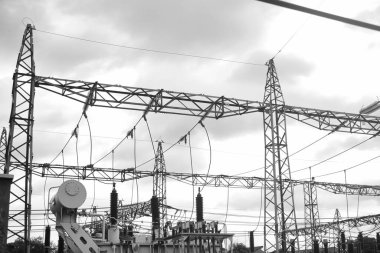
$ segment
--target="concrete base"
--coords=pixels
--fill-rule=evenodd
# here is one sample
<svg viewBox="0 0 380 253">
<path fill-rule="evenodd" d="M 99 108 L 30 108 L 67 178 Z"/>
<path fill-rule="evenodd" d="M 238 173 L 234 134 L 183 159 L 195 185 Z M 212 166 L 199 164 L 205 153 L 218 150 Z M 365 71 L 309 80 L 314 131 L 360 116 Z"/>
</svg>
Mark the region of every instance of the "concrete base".
<svg viewBox="0 0 380 253">
<path fill-rule="evenodd" d="M 8 220 L 9 212 L 10 190 L 11 185 L 13 180 L 13 175 L 5 174 L 0 174 L 0 252 L 6 252 L 7 236 Z"/>
</svg>

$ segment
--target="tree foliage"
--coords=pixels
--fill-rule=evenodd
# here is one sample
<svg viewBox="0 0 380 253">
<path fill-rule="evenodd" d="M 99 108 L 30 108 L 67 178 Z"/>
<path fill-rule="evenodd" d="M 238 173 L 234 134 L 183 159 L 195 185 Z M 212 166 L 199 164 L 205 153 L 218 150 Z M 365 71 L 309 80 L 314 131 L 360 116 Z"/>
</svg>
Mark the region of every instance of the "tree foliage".
<svg viewBox="0 0 380 253">
<path fill-rule="evenodd" d="M 233 246 L 233 253 L 247 253 L 251 252 L 249 250 L 249 248 L 248 248 L 242 243 L 234 243 Z"/>
<path fill-rule="evenodd" d="M 25 247 L 24 241 L 20 238 L 19 238 L 12 242 L 7 244 L 7 253 L 24 253 Z M 42 240 L 42 237 L 35 237 L 37 238 L 32 238 L 30 242 L 31 246 L 31 253 L 40 253 L 44 252 L 44 244 Z"/>
</svg>

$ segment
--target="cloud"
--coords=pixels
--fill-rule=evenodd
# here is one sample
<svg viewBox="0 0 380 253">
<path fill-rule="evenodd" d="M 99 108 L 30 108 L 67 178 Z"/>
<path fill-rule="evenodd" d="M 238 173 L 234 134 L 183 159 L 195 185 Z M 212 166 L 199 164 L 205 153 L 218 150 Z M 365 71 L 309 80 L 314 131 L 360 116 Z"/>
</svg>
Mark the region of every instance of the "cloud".
<svg viewBox="0 0 380 253">
<path fill-rule="evenodd" d="M 380 22 L 380 6 L 377 6 L 379 7 L 373 9 L 364 11 L 360 13 L 357 15 L 357 19 L 362 20 L 366 22 L 371 22 L 374 24 L 379 24 Z"/>
<path fill-rule="evenodd" d="M 228 81 L 234 84 L 234 88 L 246 91 L 244 94 L 246 97 L 249 93 L 250 95 L 247 99 L 262 101 L 264 96 L 265 87 L 267 71 L 267 66 L 243 66 L 236 67 L 234 71 L 232 71 Z M 295 55 L 283 54 L 285 55 L 279 55 L 275 62 L 276 69 L 285 97 L 287 97 L 285 91 L 290 90 L 300 84 L 300 79 L 310 76 L 315 68 L 311 62 Z M 251 61 L 265 64 L 269 59 L 270 53 L 263 51 L 257 51 L 252 53 L 250 57 Z"/>
<path fill-rule="evenodd" d="M 110 29 L 114 29 L 133 41 L 137 41 L 140 45 L 149 46 L 154 46 L 155 49 L 174 49 L 189 50 L 196 49 L 205 52 L 225 51 L 226 48 L 232 46 L 236 47 L 236 38 L 245 38 L 249 35 L 246 33 L 247 25 L 242 25 L 242 21 L 248 18 L 253 19 L 259 19 L 254 15 L 260 12 L 255 8 L 246 8 L 252 4 L 248 1 L 241 1 L 237 3 L 234 1 L 227 1 L 222 5 L 217 1 L 196 1 L 189 4 L 171 0 L 154 3 L 147 1 L 116 1 L 111 5 L 105 1 L 100 1 L 93 3 L 89 1 L 85 1 L 69 4 L 63 1 L 58 4 L 61 8 L 62 15 L 70 15 L 75 18 L 81 18 L 85 20 L 97 20 L 101 25 L 107 24 Z M 263 29 L 261 23 L 252 21 L 249 25 L 250 29 L 257 30 Z M 108 18 L 112 15 L 112 19 Z"/>
</svg>

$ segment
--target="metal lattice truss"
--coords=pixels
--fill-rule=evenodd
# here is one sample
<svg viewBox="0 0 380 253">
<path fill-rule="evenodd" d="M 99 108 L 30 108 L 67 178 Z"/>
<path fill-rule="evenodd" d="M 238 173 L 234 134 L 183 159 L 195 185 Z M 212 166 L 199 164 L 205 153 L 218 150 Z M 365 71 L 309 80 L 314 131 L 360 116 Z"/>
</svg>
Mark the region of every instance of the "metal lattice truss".
<svg viewBox="0 0 380 253">
<path fill-rule="evenodd" d="M 6 154 L 7 140 L 7 135 L 6 130 L 7 129 L 3 128 L 0 139 L 0 173 L 4 173 L 5 167 Z"/>
<path fill-rule="evenodd" d="M 318 203 L 317 192 L 317 188 L 313 181 L 303 185 L 304 195 L 304 201 L 305 207 L 304 205 L 305 217 L 305 226 L 310 228 L 309 232 L 305 232 L 305 249 L 312 249 L 314 240 L 319 239 L 318 232 L 315 227 L 318 226 L 320 222 L 319 216 Z"/>
<path fill-rule="evenodd" d="M 273 232 L 275 232 L 275 242 L 269 239 L 269 233 L 272 228 L 266 227 L 266 250 L 274 250 L 279 251 L 280 243 L 283 250 L 288 249 L 286 236 L 283 231 L 296 226 L 292 196 L 292 185 L 290 173 L 287 149 L 285 116 L 287 116 L 316 128 L 329 131 L 336 131 L 371 135 L 375 136 L 379 134 L 380 128 L 380 117 L 290 106 L 284 104 L 283 98 L 273 60 L 269 62 L 264 103 L 246 100 L 189 93 L 121 86 L 51 77 L 36 76 L 33 55 L 32 25 L 28 24 L 25 30 L 13 80 L 12 99 L 9 133 L 4 172 L 14 174 L 14 183 L 11 189 L 11 210 L 23 210 L 9 217 L 10 223 L 14 222 L 18 226 L 9 230 L 9 237 L 17 236 L 24 240 L 28 253 L 30 233 L 31 183 L 33 110 L 35 87 L 55 93 L 85 104 L 84 113 L 89 106 L 135 110 L 144 112 L 144 116 L 150 112 L 192 116 L 199 117 L 200 122 L 207 117 L 215 119 L 259 112 L 264 114 L 266 153 L 265 210 L 266 224 L 272 223 L 270 219 L 277 222 Z M 63 168 L 67 174 L 76 174 L 86 179 L 108 180 L 111 176 L 105 171 L 97 171 L 90 165 L 82 168 L 67 167 Z M 217 184 L 235 184 L 235 180 L 220 177 L 201 179 L 198 183 L 204 181 Z M 53 174 L 60 175 L 59 169 L 53 172 L 50 164 L 45 169 L 45 175 Z M 120 171 L 117 175 L 122 177 L 126 175 L 126 171 Z"/>
<path fill-rule="evenodd" d="M 165 161 L 162 148 L 162 142 L 159 141 L 158 144 L 155 156 L 155 161 L 153 173 L 153 195 L 157 197 L 158 197 L 160 205 L 159 208 L 159 219 L 160 223 L 159 225 L 162 229 L 165 225 L 167 217 L 167 209 L 166 186 L 166 168 Z M 159 237 L 162 235 L 156 235 Z"/>
<path fill-rule="evenodd" d="M 325 233 L 330 230 L 340 231 L 342 226 L 346 226 L 350 228 L 355 228 L 363 226 L 372 225 L 380 225 L 380 214 L 374 214 L 376 215 L 371 215 L 353 218 L 324 223 L 315 226 L 315 228 L 321 233 Z M 311 230 L 311 227 L 306 227 L 302 228 L 298 228 L 297 230 L 300 235 L 303 235 L 307 233 Z M 292 234 L 296 234 L 296 230 L 287 230 L 286 233 Z"/>
<path fill-rule="evenodd" d="M 44 177 L 57 178 L 64 177 L 68 179 L 78 179 L 97 180 L 121 182 L 150 177 L 156 176 L 152 171 L 136 171 L 132 168 L 126 169 L 115 169 L 103 167 L 81 166 L 76 166 L 52 164 L 46 164 L 33 163 L 33 174 L 40 177 Z M 164 176 L 190 185 L 216 187 L 244 188 L 249 189 L 264 188 L 266 179 L 260 177 L 238 176 L 218 175 L 202 174 L 194 173 L 164 172 Z M 316 187 L 335 194 L 342 194 L 355 195 L 376 196 L 380 196 L 380 185 L 374 185 L 344 184 L 341 183 L 325 182 L 312 181 L 287 180 L 294 185 L 303 185 L 312 183 Z"/>
<path fill-rule="evenodd" d="M 9 215 L 8 239 L 13 237 L 22 239 L 25 243 L 25 252 L 29 252 L 30 244 L 30 240 L 31 218 L 30 214 L 31 210 L 31 179 L 32 145 L 33 113 L 35 89 L 35 68 L 33 54 L 34 54 L 33 43 L 33 28 L 29 23 L 26 28 L 23 36 L 21 48 L 17 60 L 16 69 L 13 76 L 12 99 L 12 104 L 10 117 L 9 136 L 6 154 L 4 174 L 14 174 L 14 179 L 11 187 L 10 206 L 10 210 L 20 210 Z M 21 165 L 17 167 L 10 167 L 12 161 Z"/>
<path fill-rule="evenodd" d="M 121 201 L 119 201 L 118 212 L 118 218 L 126 221 L 132 221 L 138 218 L 145 216 L 150 216 L 151 212 L 151 201 L 149 200 L 150 201 L 141 202 L 133 204 L 125 205 L 123 205 Z"/>
<path fill-rule="evenodd" d="M 264 233 L 265 237 L 264 244 L 264 252 L 270 252 L 274 251 L 279 252 L 280 248 L 282 252 L 286 252 L 290 250 L 290 239 L 284 231 L 291 229 L 297 229 L 296 216 L 294 202 L 294 192 L 293 185 L 290 180 L 291 178 L 288 152 L 286 128 L 286 116 L 282 109 L 285 104 L 279 81 L 274 64 L 273 59 L 271 59 L 268 64 L 267 79 L 265 88 L 264 103 L 270 104 L 264 111 L 264 120 L 265 152 L 265 167 L 264 208 Z M 297 244 L 297 248 L 300 248 L 297 233 L 292 240 Z M 274 233 L 275 237 L 274 242 L 269 235 Z"/>
<path fill-rule="evenodd" d="M 69 98 L 85 104 L 88 103 L 92 106 L 134 110 L 151 112 L 194 116 L 208 118 L 220 118 L 246 114 L 248 113 L 261 112 L 270 108 L 270 104 L 254 101 L 231 98 L 179 92 L 162 90 L 163 89 L 150 89 L 107 84 L 50 77 L 36 76 L 36 86 L 49 91 Z M 292 118 L 316 128 L 323 130 L 355 133 L 373 135 L 377 135 L 380 130 L 380 117 L 366 115 L 332 111 L 298 107 L 283 105 L 278 110 L 283 113 Z M 90 99 L 87 97 L 92 89 L 93 91 Z"/>
<path fill-rule="evenodd" d="M 334 214 L 334 218 L 333 222 L 335 223 L 334 229 L 331 234 L 333 235 L 333 239 L 332 240 L 334 245 L 339 249 L 341 244 L 341 239 L 340 234 L 342 230 L 342 226 L 340 223 L 340 222 L 342 219 L 339 209 L 336 209 Z"/>
</svg>

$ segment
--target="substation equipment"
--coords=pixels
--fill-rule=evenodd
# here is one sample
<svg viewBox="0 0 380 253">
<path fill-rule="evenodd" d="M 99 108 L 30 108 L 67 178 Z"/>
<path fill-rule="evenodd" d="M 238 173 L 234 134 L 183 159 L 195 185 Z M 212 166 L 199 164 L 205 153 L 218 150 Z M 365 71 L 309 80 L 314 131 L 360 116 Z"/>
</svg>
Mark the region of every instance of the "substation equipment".
<svg viewBox="0 0 380 253">
<path fill-rule="evenodd" d="M 190 181 L 194 185 L 240 187 L 252 188 L 256 185 L 264 186 L 264 252 L 300 250 L 299 233 L 289 233 L 298 229 L 294 203 L 294 185 L 304 182 L 291 180 L 287 141 L 286 118 L 288 117 L 318 129 L 331 132 L 341 132 L 377 136 L 380 130 L 380 117 L 367 115 L 316 109 L 286 105 L 283 96 L 273 59 L 267 63 L 268 68 L 263 102 L 180 92 L 168 91 L 161 89 L 149 89 L 74 80 L 36 75 L 34 57 L 33 26 L 28 24 L 25 29 L 13 79 L 11 112 L 8 139 L 2 169 L 4 175 L 13 175 L 13 181 L 6 197 L 0 198 L 1 214 L 9 214 L 7 219 L 2 216 L 0 223 L 5 225 L 9 221 L 7 229 L 0 228 L 1 248 L 5 245 L 7 238 L 21 238 L 25 243 L 25 252 L 29 252 L 30 246 L 31 217 L 32 175 L 47 177 L 58 177 L 77 178 L 115 182 L 139 179 L 138 175 L 145 175 L 133 169 L 115 170 L 107 168 L 96 168 L 91 164 L 84 166 L 65 166 L 46 163 L 40 164 L 33 163 L 33 149 L 34 100 L 36 89 L 42 89 L 69 98 L 84 104 L 83 115 L 90 106 L 142 111 L 144 118 L 149 112 L 191 116 L 199 118 L 199 125 L 206 119 L 218 119 L 252 113 L 263 113 L 265 148 L 265 178 L 250 177 L 195 175 L 190 176 L 167 172 L 171 177 Z M 378 188 L 373 186 L 343 185 L 332 183 L 320 183 L 324 188 L 336 193 L 364 195 L 378 194 Z M 0 185 L 9 185 L 12 176 L 0 177 Z M 154 176 L 151 171 L 147 176 Z"/>
<path fill-rule="evenodd" d="M 216 221 L 206 223 L 203 219 L 203 200 L 199 193 L 196 202 L 196 212 L 197 214 L 196 221 L 191 221 L 179 222 L 174 225 L 169 221 L 164 226 L 160 226 L 159 213 L 159 199 L 154 195 L 151 200 L 152 225 L 152 236 L 148 237 L 144 236 L 139 238 L 135 232 L 132 225 L 126 225 L 120 222 L 118 218 L 118 195 L 115 188 L 115 184 L 110 196 L 110 215 L 106 222 L 105 215 L 98 215 L 94 213 L 78 213 L 78 208 L 83 204 L 86 199 L 86 189 L 79 181 L 69 180 L 61 184 L 57 192 L 52 198 L 50 202 L 50 209 L 56 218 L 56 229 L 61 237 L 65 242 L 67 252 L 78 253 L 131 253 L 135 252 L 148 253 L 160 252 L 175 253 L 218 253 L 227 252 L 223 242 L 227 239 L 230 241 L 228 245 L 232 248 L 232 240 L 233 234 L 229 233 L 222 233 Z M 77 215 L 85 215 L 95 217 L 100 219 L 93 219 L 91 223 L 86 226 L 86 231 L 77 221 Z"/>
</svg>

